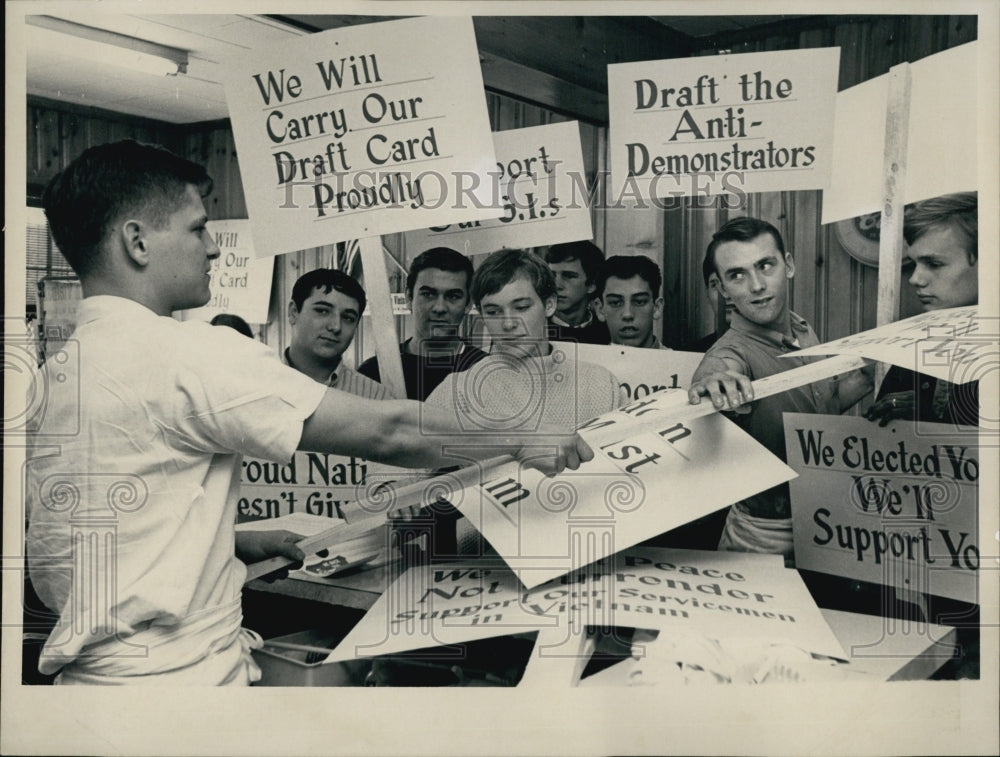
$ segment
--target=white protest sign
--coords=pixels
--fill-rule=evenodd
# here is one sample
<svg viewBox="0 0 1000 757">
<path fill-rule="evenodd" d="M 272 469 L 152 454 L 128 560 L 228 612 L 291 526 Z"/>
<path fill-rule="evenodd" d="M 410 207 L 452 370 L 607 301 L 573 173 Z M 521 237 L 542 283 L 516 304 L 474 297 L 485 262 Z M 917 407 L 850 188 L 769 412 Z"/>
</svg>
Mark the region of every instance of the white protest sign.
<svg viewBox="0 0 1000 757">
<path fill-rule="evenodd" d="M 670 392 L 660 392 L 592 420 L 579 430 L 588 442 L 617 428 L 616 441 L 592 441 L 595 459 L 551 479 L 514 461 L 497 468 L 484 482 L 454 491 L 446 498 L 479 530 L 528 589 L 656 535 L 685 524 L 750 495 L 789 480 L 793 471 L 738 427 L 720 415 L 675 423 L 665 411 L 662 426 L 647 432 L 629 432 L 629 422 L 652 420 L 658 411 L 669 407 Z"/>
<path fill-rule="evenodd" d="M 926 312 L 900 321 L 795 352 L 795 356 L 852 355 L 885 362 L 958 384 L 980 379 L 994 372 L 999 350 L 1000 326 L 996 318 L 980 317 L 977 305 Z"/>
<path fill-rule="evenodd" d="M 824 188 L 828 184 L 832 151 L 834 111 L 840 51 L 837 47 L 612 64 L 608 66 L 612 185 L 615 191 L 650 198 Z"/>
<path fill-rule="evenodd" d="M 910 63 L 911 83 L 904 202 L 909 203 L 948 193 L 974 190 L 978 186 L 977 133 L 977 42 L 971 42 Z M 832 172 L 829 186 L 823 193 L 822 220 L 824 224 L 880 211 L 884 200 L 885 180 L 882 172 L 889 74 L 868 80 L 837 94 Z"/>
<path fill-rule="evenodd" d="M 578 122 L 572 121 L 505 131 L 492 134 L 498 162 L 483 180 L 495 186 L 493 207 L 498 211 L 493 219 L 437 226 L 407 233 L 406 240 L 408 249 L 420 251 L 439 246 L 451 247 L 467 255 L 488 253 L 505 248 L 527 248 L 563 242 L 592 239 L 593 234 L 589 209 Z"/>
<path fill-rule="evenodd" d="M 459 181 L 470 174 L 484 176 L 496 166 L 474 33 L 471 18 L 425 17 L 356 26 L 309 35 L 252 51 L 227 63 L 223 77 L 258 256 L 267 256 L 347 240 L 491 217 L 492 186 L 464 187 L 466 202 L 457 202 Z"/>
<path fill-rule="evenodd" d="M 978 482 L 980 465 L 976 433 L 956 433 L 955 427 L 938 424 L 921 424 L 919 435 L 911 422 L 895 422 L 885 428 L 861 418 L 789 413 L 784 418 L 788 462 L 800 475 L 790 483 L 796 567 L 978 603 Z"/>
<path fill-rule="evenodd" d="M 793 644 L 809 651 L 841 658 L 845 655 L 796 571 L 785 569 L 780 556 L 643 548 L 633 548 L 580 572 L 525 591 L 510 570 L 481 561 L 411 568 L 398 579 L 330 655 L 327 662 L 402 652 L 536 630 L 565 628 L 568 640 L 569 626 L 632 627 L 650 629 L 673 629 L 702 634 L 709 638 L 757 638 Z"/>
<path fill-rule="evenodd" d="M 704 355 L 700 353 L 642 348 L 618 345 L 602 345 L 580 344 L 552 341 L 553 346 L 570 355 L 575 354 L 579 360 L 608 367 L 619 381 L 626 393 L 629 401 L 642 398 L 663 389 L 687 389 L 693 375 Z"/>
<path fill-rule="evenodd" d="M 212 263 L 210 289 L 212 296 L 208 304 L 200 308 L 181 311 L 182 320 L 211 320 L 216 314 L 227 313 L 237 315 L 253 325 L 267 322 L 274 263 L 271 257 L 261 259 L 256 256 L 250 229 L 250 222 L 245 219 L 208 221 L 207 231 L 220 249 L 220 255 Z"/>
<path fill-rule="evenodd" d="M 249 457 L 243 457 L 240 491 L 237 506 L 237 516 L 242 521 L 269 519 L 298 514 L 331 518 L 342 518 L 361 507 L 361 515 L 369 515 L 384 511 L 377 493 L 373 494 L 368 485 L 371 480 L 377 487 L 381 482 L 414 476 L 413 472 L 352 456 L 346 457 L 327 453 L 307 452 L 296 452 L 290 462 L 285 464 Z M 359 499 L 372 499 L 370 512 L 363 512 L 364 504 L 358 506 Z"/>
</svg>

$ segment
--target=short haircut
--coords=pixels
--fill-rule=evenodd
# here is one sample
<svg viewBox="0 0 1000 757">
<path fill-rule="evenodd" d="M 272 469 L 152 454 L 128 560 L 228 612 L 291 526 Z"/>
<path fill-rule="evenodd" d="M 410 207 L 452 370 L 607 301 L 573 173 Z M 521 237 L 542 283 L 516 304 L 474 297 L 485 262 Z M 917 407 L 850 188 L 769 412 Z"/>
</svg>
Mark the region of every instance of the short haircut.
<svg viewBox="0 0 1000 757">
<path fill-rule="evenodd" d="M 211 319 L 210 324 L 214 326 L 227 326 L 250 338 L 254 338 L 252 330 L 248 323 L 244 319 L 237 315 L 228 313 L 219 313 Z"/>
<path fill-rule="evenodd" d="M 577 242 L 562 243 L 551 246 L 545 256 L 545 262 L 555 264 L 575 260 L 579 260 L 586 276 L 588 284 L 598 285 L 601 278 L 605 261 L 604 253 L 596 245 L 589 241 L 575 241 Z"/>
<path fill-rule="evenodd" d="M 359 307 L 359 315 L 364 312 L 366 305 L 366 294 L 358 281 L 342 271 L 325 268 L 320 268 L 305 273 L 297 280 L 293 286 L 291 298 L 300 312 L 305 302 L 316 289 L 321 289 L 325 293 L 335 290 L 356 300 Z"/>
<path fill-rule="evenodd" d="M 904 218 L 904 237 L 908 245 L 912 245 L 925 234 L 937 228 L 951 227 L 965 240 L 965 248 L 971 266 L 978 259 L 978 197 L 976 192 L 966 192 L 939 196 L 906 206 Z"/>
<path fill-rule="evenodd" d="M 445 271 L 466 274 L 466 290 L 468 290 L 473 276 L 473 266 L 471 260 L 461 253 L 453 249 L 445 247 L 436 247 L 427 250 L 417 256 L 411 263 L 406 282 L 406 292 L 408 296 L 412 297 L 416 281 L 420 272 L 429 268 L 439 269 Z"/>
<path fill-rule="evenodd" d="M 543 303 L 556 295 L 556 286 L 555 277 L 545 261 L 532 252 L 518 249 L 506 249 L 495 252 L 488 256 L 476 271 L 472 281 L 472 298 L 478 308 L 483 298 L 499 291 L 519 275 L 524 275 L 531 283 L 535 291 Z"/>
<path fill-rule="evenodd" d="M 183 201 L 188 185 L 194 185 L 203 197 L 211 192 L 212 181 L 203 166 L 179 157 L 162 147 L 126 140 L 88 148 L 50 181 L 43 194 L 43 205 L 56 245 L 79 277 L 83 277 L 97 268 L 102 246 L 113 225 L 119 220 L 132 215 L 142 215 L 158 229 Z"/>
<path fill-rule="evenodd" d="M 766 233 L 772 237 L 779 252 L 784 256 L 785 248 L 781 235 L 777 228 L 764 220 L 748 217 L 738 217 L 727 222 L 715 233 L 707 249 L 703 267 L 706 285 L 713 271 L 718 274 L 715 257 L 717 248 L 724 243 L 733 241 L 744 242 L 749 242 Z"/>
<path fill-rule="evenodd" d="M 602 298 L 607 280 L 611 278 L 617 278 L 625 280 L 638 276 L 648 284 L 654 298 L 658 298 L 661 294 L 662 278 L 659 267 L 653 260 L 643 255 L 618 255 L 607 258 L 604 275 L 599 285 L 598 296 Z"/>
</svg>

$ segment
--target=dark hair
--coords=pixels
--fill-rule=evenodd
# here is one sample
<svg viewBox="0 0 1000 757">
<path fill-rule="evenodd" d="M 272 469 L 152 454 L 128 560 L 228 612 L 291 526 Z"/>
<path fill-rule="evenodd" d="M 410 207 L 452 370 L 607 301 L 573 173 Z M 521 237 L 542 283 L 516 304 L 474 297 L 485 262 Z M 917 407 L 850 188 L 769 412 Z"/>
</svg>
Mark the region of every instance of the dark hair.
<svg viewBox="0 0 1000 757">
<path fill-rule="evenodd" d="M 214 326 L 227 326 L 250 338 L 254 338 L 252 330 L 248 323 L 238 315 L 226 313 L 219 313 L 211 319 L 210 324 Z"/>
<path fill-rule="evenodd" d="M 604 254 L 599 247 L 589 241 L 575 241 L 577 242 L 562 243 L 551 246 L 545 256 L 545 262 L 552 264 L 575 260 L 579 260 L 586 276 L 587 284 L 598 285 L 601 278 L 605 260 Z"/>
<path fill-rule="evenodd" d="M 530 282 L 543 303 L 556 294 L 556 283 L 553 273 L 546 263 L 534 253 L 518 249 L 505 249 L 490 254 L 482 264 L 476 269 L 471 288 L 473 300 L 478 307 L 484 297 L 498 292 L 520 274 L 524 275 Z"/>
<path fill-rule="evenodd" d="M 608 279 L 613 278 L 619 278 L 625 280 L 638 276 L 648 284 L 654 298 L 659 298 L 662 284 L 662 278 L 659 267 L 653 260 L 643 255 L 616 255 L 607 259 L 603 276 L 599 285 L 598 296 L 603 297 L 604 289 Z"/>
<path fill-rule="evenodd" d="M 466 287 L 468 291 L 473 275 L 473 266 L 471 260 L 461 253 L 453 249 L 445 247 L 436 247 L 424 251 L 413 260 L 410 266 L 406 282 L 406 292 L 408 296 L 412 297 L 415 284 L 419 273 L 425 269 L 432 268 L 453 272 L 466 274 Z"/>
<path fill-rule="evenodd" d="M 112 225 L 125 215 L 142 214 L 158 229 L 182 202 L 188 185 L 195 185 L 203 198 L 211 191 L 212 181 L 203 166 L 179 157 L 162 147 L 126 140 L 89 148 L 50 181 L 43 195 L 45 213 L 57 246 L 78 276 L 83 277 L 95 269 L 99 259 L 101 247 Z"/>
<path fill-rule="evenodd" d="M 939 196 L 906 206 L 904 218 L 904 237 L 908 245 L 912 245 L 925 234 L 934 229 L 944 227 L 951 227 L 965 239 L 965 248 L 970 264 L 974 264 L 978 257 L 978 198 L 976 192 L 967 192 Z"/>
<path fill-rule="evenodd" d="M 712 272 L 718 273 L 715 258 L 716 250 L 721 244 L 732 241 L 749 242 L 766 233 L 771 235 L 779 252 L 784 256 L 785 248 L 781 235 L 777 228 L 764 220 L 748 217 L 738 217 L 724 224 L 714 235 L 707 249 L 703 267 L 703 274 L 707 285 Z"/>
<path fill-rule="evenodd" d="M 335 290 L 356 300 L 359 307 L 359 315 L 364 312 L 366 305 L 366 293 L 357 280 L 343 272 L 335 269 L 319 268 L 305 273 L 297 280 L 293 286 L 291 298 L 297 309 L 301 312 L 305 302 L 315 289 L 322 289 L 325 294 Z"/>
</svg>

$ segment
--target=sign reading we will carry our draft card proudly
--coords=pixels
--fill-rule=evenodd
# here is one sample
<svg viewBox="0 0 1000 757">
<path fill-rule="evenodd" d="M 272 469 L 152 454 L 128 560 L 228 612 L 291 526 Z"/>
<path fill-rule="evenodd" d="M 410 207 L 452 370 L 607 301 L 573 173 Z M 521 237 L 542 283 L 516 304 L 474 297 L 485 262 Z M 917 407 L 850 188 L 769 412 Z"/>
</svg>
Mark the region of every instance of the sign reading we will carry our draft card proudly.
<svg viewBox="0 0 1000 757">
<path fill-rule="evenodd" d="M 422 250 L 441 245 L 460 250 L 467 255 L 482 254 L 505 248 L 528 248 L 563 242 L 592 239 L 592 230 L 578 124 L 572 121 L 497 132 L 493 134 L 497 163 L 487 178 L 495 190 L 494 207 L 503 209 L 492 219 L 439 226 L 407 233 L 406 240 L 409 249 Z M 470 181 L 479 181 L 480 177 L 470 177 Z"/>
<path fill-rule="evenodd" d="M 472 174 L 485 176 L 496 167 L 472 19 L 439 17 L 406 19 L 331 30 L 260 49 L 227 62 L 223 77 L 258 256 L 268 256 L 347 240 L 485 218 L 503 211 L 490 205 L 495 190 L 485 181 L 474 187 L 463 186 L 465 202 L 458 202 L 457 183 Z"/>
<path fill-rule="evenodd" d="M 840 49 L 835 47 L 615 64 L 608 66 L 610 125 L 610 160 L 614 191 L 646 198 L 826 188 L 830 174 Z"/>
<path fill-rule="evenodd" d="M 980 468 L 977 431 L 940 424 L 921 424 L 919 430 L 912 422 L 896 421 L 883 428 L 863 418 L 791 413 L 784 418 L 788 462 L 800 475 L 790 483 L 796 567 L 978 604 L 978 482 Z"/>
</svg>

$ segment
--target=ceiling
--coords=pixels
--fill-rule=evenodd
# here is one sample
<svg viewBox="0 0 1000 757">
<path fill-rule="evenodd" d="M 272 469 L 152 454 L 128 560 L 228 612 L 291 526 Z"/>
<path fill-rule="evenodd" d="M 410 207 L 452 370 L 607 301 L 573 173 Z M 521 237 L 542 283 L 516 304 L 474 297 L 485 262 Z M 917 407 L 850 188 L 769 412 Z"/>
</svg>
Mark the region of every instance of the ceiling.
<svg viewBox="0 0 1000 757">
<path fill-rule="evenodd" d="M 303 33 L 387 19 L 374 16 L 297 15 L 292 16 L 167 14 L 96 14 L 82 5 L 79 11 L 60 3 L 59 18 L 188 51 L 188 73 L 162 77 L 138 73 L 103 62 L 72 58 L 55 46 L 27 43 L 27 94 L 35 96 L 183 125 L 226 118 L 229 114 L 220 80 L 220 61 L 249 49 L 276 44 Z M 711 47 L 713 38 L 728 39 L 800 17 L 784 16 L 585 17 L 495 17 L 474 18 L 486 86 L 560 109 L 560 103 L 579 104 L 580 115 L 606 121 L 606 64 L 615 62 L 685 56 Z"/>
</svg>

